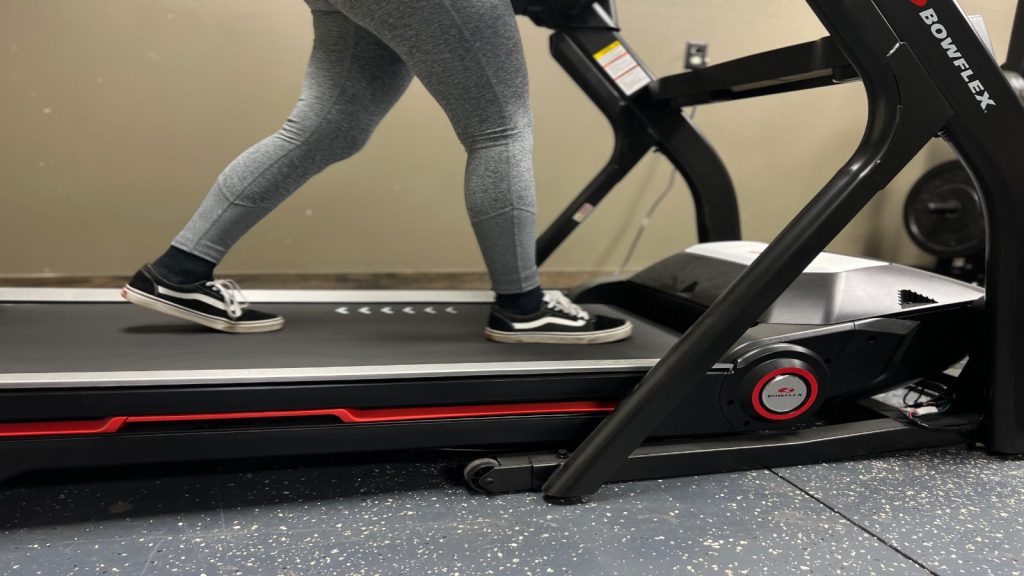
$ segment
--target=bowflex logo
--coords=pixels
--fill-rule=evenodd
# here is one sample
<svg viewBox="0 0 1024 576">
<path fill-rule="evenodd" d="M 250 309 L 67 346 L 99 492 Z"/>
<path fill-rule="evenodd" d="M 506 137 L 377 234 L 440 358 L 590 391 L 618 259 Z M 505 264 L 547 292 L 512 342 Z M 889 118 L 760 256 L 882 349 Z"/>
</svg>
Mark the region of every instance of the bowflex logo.
<svg viewBox="0 0 1024 576">
<path fill-rule="evenodd" d="M 968 88 L 977 100 L 983 112 L 987 112 L 988 108 L 996 106 L 996 102 L 992 99 L 980 80 L 972 79 L 975 74 L 970 65 L 962 55 L 945 27 L 939 21 L 939 17 L 933 8 L 919 12 L 923 22 L 928 25 L 933 36 L 940 41 L 940 45 L 946 52 L 953 65 L 960 70 L 960 75 Z M 928 0 L 910 0 L 914 5 L 924 8 L 927 4 Z"/>
</svg>

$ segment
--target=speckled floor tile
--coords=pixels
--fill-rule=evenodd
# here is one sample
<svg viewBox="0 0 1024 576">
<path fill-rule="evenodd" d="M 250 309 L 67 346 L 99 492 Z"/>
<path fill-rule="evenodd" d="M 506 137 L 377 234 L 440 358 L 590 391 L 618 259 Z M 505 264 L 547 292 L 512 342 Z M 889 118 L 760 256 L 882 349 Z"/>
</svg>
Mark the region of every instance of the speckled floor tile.
<svg viewBox="0 0 1024 576">
<path fill-rule="evenodd" d="M 898 454 L 885 458 L 778 469 L 778 473 L 938 574 L 980 576 L 985 575 L 1024 576 L 1024 458 L 1003 459 L 960 447 Z"/>
<path fill-rule="evenodd" d="M 124 538 L 159 538 L 185 534 L 191 529 L 201 529 L 221 520 L 216 492 L 205 482 L 198 483 L 188 477 L 119 478 L 107 476 L 98 482 L 51 483 L 10 488 L 0 485 L 0 542 L 11 545 L 39 543 L 42 534 L 73 534 L 75 538 L 88 541 L 113 540 Z"/>
<path fill-rule="evenodd" d="M 388 457 L 354 462 L 323 461 L 302 467 L 170 467 L 163 476 L 139 476 L 138 472 L 93 474 L 52 484 L 25 483 L 0 490 L 0 509 L 6 512 L 0 531 L 0 574 L 11 576 L 81 574 L 248 576 L 253 575 L 531 575 L 792 574 L 914 575 L 928 573 L 768 470 L 607 486 L 587 502 L 572 507 L 550 503 L 534 493 L 487 497 L 468 493 L 452 476 L 463 457 L 420 457 L 414 460 Z"/>
</svg>

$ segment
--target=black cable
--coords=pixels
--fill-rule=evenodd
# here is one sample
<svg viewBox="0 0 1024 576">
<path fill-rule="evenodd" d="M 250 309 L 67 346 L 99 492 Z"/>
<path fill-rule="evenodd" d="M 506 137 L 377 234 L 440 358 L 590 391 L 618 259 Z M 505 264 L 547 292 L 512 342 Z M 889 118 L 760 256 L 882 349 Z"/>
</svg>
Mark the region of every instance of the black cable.
<svg viewBox="0 0 1024 576">
<path fill-rule="evenodd" d="M 651 205 L 641 222 L 633 239 L 625 257 L 616 272 L 616 276 L 622 273 L 632 259 L 643 235 L 650 223 L 654 214 L 673 189 L 677 173 L 673 165 L 671 170 L 668 182 L 663 190 Z"/>
</svg>

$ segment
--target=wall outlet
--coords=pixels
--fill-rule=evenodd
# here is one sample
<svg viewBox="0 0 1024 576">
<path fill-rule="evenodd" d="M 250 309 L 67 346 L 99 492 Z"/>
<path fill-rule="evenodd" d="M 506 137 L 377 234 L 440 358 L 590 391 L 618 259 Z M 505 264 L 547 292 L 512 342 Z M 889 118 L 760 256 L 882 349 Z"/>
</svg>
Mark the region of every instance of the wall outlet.
<svg viewBox="0 0 1024 576">
<path fill-rule="evenodd" d="M 684 67 L 687 70 L 694 70 L 706 68 L 708 64 L 708 45 L 704 42 L 687 42 L 686 49 Z"/>
</svg>

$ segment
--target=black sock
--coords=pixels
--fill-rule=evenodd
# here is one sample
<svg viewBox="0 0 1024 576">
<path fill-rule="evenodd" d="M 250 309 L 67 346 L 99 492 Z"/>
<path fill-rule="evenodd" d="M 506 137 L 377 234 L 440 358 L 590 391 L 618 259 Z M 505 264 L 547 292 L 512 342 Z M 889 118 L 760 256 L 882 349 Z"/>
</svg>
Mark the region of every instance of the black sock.
<svg viewBox="0 0 1024 576">
<path fill-rule="evenodd" d="M 540 287 L 524 292 L 512 294 L 496 294 L 496 305 L 504 310 L 516 315 L 529 315 L 535 313 L 540 310 L 543 297 L 543 291 Z"/>
<path fill-rule="evenodd" d="M 151 265 L 162 278 L 176 284 L 188 285 L 213 280 L 213 273 L 216 263 L 172 246 Z"/>
</svg>

